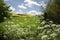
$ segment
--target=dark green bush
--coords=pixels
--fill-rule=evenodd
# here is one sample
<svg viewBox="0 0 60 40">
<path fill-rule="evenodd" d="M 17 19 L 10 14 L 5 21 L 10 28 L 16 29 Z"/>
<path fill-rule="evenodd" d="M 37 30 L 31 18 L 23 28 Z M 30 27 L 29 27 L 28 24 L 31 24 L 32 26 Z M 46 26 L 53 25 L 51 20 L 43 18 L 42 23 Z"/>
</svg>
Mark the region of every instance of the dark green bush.
<svg viewBox="0 0 60 40">
<path fill-rule="evenodd" d="M 60 24 L 60 0 L 52 0 L 54 1 L 51 0 L 48 4 L 45 11 L 44 15 L 45 19 L 47 19 L 51 20 L 56 23 Z"/>
</svg>

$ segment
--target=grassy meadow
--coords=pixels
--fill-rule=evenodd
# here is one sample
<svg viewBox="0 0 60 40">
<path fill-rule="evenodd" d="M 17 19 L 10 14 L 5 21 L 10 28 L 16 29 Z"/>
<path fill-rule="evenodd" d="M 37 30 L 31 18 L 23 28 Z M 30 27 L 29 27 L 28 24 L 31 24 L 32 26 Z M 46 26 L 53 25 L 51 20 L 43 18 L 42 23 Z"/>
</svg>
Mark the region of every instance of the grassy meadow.
<svg viewBox="0 0 60 40">
<path fill-rule="evenodd" d="M 53 21 L 45 22 L 47 21 L 43 20 L 43 16 L 36 16 L 38 15 L 34 16 L 29 16 L 31 17 L 24 15 L 26 16 L 22 15 L 24 16 L 12 16 L 8 19 L 5 18 L 5 21 L 1 23 L 0 24 L 0 35 L 1 33 L 0 37 L 4 39 L 2 40 L 59 40 L 60 38 L 59 39 L 60 35 L 59 37 L 60 33 L 60 25 L 58 24 L 54 24 Z M 3 36 L 2 37 L 2 35 L 3 35 Z"/>
<path fill-rule="evenodd" d="M 38 16 L 34 16 L 28 17 L 16 16 L 18 17 L 12 17 L 4 22 L 2 23 L 0 23 L 0 28 L 1 26 L 0 30 L 1 28 L 0 32 L 2 29 L 2 33 L 3 31 L 5 36 L 4 37 L 8 40 L 35 40 L 37 33 L 37 29 L 39 29 L 40 25 L 39 26 L 40 21 Z"/>
</svg>

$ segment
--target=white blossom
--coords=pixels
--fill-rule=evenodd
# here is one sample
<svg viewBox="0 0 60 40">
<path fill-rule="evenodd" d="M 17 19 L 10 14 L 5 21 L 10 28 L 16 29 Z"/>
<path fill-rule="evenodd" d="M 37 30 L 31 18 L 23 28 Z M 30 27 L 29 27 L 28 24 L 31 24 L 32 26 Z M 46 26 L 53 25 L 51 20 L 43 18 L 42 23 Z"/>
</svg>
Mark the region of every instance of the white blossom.
<svg viewBox="0 0 60 40">
<path fill-rule="evenodd" d="M 7 19 L 7 17 L 4 17 L 4 19 Z"/>
<path fill-rule="evenodd" d="M 50 25 L 53 27 L 57 25 L 55 24 Z"/>
<path fill-rule="evenodd" d="M 54 37 L 58 35 L 56 33 L 52 33 L 50 36 Z"/>
<path fill-rule="evenodd" d="M 44 29 L 44 27 L 37 26 L 39 27 L 36 29 Z"/>
<path fill-rule="evenodd" d="M 42 21 L 41 25 L 42 23 L 44 25 L 46 22 L 47 21 Z"/>
<path fill-rule="evenodd" d="M 40 38 L 43 39 L 48 38 L 48 35 L 44 35 Z"/>
<path fill-rule="evenodd" d="M 50 25 L 46 25 L 44 26 L 45 28 L 50 27 Z"/>
<path fill-rule="evenodd" d="M 24 39 L 19 39 L 22 40 L 26 40 Z"/>
</svg>

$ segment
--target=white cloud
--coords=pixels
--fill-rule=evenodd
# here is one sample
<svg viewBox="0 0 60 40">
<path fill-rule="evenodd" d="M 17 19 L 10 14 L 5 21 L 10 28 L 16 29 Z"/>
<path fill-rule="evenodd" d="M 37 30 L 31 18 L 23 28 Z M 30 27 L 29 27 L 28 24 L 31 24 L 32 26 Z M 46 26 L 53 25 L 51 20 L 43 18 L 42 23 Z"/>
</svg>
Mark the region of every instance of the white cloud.
<svg viewBox="0 0 60 40">
<path fill-rule="evenodd" d="M 15 11 L 15 8 L 11 6 L 9 9 L 10 10 Z"/>
<path fill-rule="evenodd" d="M 23 10 L 19 9 L 20 10 L 14 13 L 18 14 L 24 14 Z"/>
<path fill-rule="evenodd" d="M 3 0 L 6 1 L 10 1 L 8 0 Z"/>
<path fill-rule="evenodd" d="M 19 11 L 17 12 L 15 13 L 17 14 L 24 14 L 24 13 Z"/>
<path fill-rule="evenodd" d="M 28 8 L 23 5 L 18 5 L 18 7 L 23 9 L 27 9 Z"/>
<path fill-rule="evenodd" d="M 32 0 L 25 0 L 24 2 L 28 4 L 25 4 L 26 6 L 31 7 L 32 5 L 41 6 L 44 8 L 46 8 L 46 3 L 45 5 L 44 1 L 40 1 L 40 3 L 38 3 Z"/>
<path fill-rule="evenodd" d="M 46 8 L 46 5 L 43 0 L 42 2 L 41 0 L 40 5 L 41 7 Z"/>
<path fill-rule="evenodd" d="M 37 12 L 36 10 L 32 10 L 26 13 L 36 15 L 43 14 L 43 12 Z"/>
<path fill-rule="evenodd" d="M 3 0 L 6 1 L 13 1 L 11 0 Z"/>
<path fill-rule="evenodd" d="M 32 0 L 26 0 L 23 2 L 27 3 L 26 6 L 31 7 L 33 5 L 41 6 L 40 5 L 40 4 Z"/>
<path fill-rule="evenodd" d="M 22 12 L 22 10 L 18 10 L 21 12 Z"/>
<path fill-rule="evenodd" d="M 31 5 L 26 4 L 24 5 L 31 8 Z"/>
</svg>

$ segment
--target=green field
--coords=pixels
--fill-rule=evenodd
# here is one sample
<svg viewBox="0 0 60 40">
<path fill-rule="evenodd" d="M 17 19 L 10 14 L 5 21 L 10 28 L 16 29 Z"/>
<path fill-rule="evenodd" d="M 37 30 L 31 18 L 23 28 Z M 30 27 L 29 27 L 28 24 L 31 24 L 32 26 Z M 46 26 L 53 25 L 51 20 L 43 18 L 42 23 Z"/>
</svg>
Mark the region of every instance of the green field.
<svg viewBox="0 0 60 40">
<path fill-rule="evenodd" d="M 3 38 L 5 40 L 60 40 L 60 35 L 59 37 L 60 33 L 60 25 L 59 24 L 55 24 L 51 21 L 47 22 L 45 20 L 44 21 L 42 16 L 38 16 L 26 17 L 22 17 L 18 16 L 20 17 L 9 17 L 11 18 L 4 21 L 5 22 L 0 23 L 0 38 Z M 3 36 L 2 37 L 2 35 L 3 35 Z"/>
<path fill-rule="evenodd" d="M 10 19 L 9 19 L 2 23 L 0 23 L 0 27 L 3 27 L 1 28 L 0 28 L 4 33 L 7 40 L 35 40 L 38 34 L 37 29 L 41 26 L 39 25 L 40 21 L 38 16 L 33 16 L 31 17 L 13 17 Z"/>
</svg>

